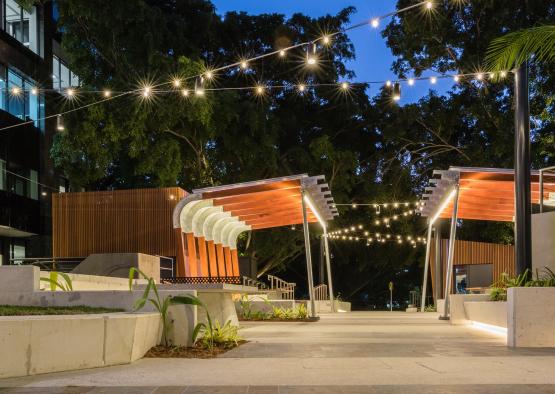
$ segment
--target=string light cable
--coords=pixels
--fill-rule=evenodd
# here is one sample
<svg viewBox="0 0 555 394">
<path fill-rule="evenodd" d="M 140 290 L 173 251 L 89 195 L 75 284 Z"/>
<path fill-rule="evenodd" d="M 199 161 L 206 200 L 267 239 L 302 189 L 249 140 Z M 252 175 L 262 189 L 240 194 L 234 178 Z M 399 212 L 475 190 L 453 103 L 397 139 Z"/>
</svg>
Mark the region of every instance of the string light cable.
<svg viewBox="0 0 555 394">
<path fill-rule="evenodd" d="M 69 87 L 65 91 L 67 97 L 72 98 L 77 93 L 103 93 L 103 99 L 47 116 L 13 125 L 0 128 L 1 131 L 61 116 L 134 93 L 141 93 L 145 97 L 155 93 L 175 93 L 177 89 L 169 90 L 154 90 L 159 87 L 173 84 L 174 88 L 178 88 L 182 81 L 195 80 L 195 91 L 199 96 L 204 94 L 204 91 L 251 90 L 261 92 L 265 89 L 259 85 L 253 86 L 226 88 L 204 88 L 204 80 L 213 78 L 215 73 L 234 68 L 247 69 L 250 63 L 271 56 L 277 55 L 283 57 L 290 50 L 306 46 L 308 55 L 311 47 L 315 52 L 317 43 L 328 45 L 333 37 L 357 28 L 370 25 L 377 29 L 381 20 L 398 15 L 407 11 L 423 6 L 428 10 L 433 9 L 433 1 L 422 1 L 412 5 L 350 26 L 332 33 L 328 33 L 314 40 L 298 43 L 285 48 L 278 49 L 246 59 L 242 59 L 236 62 L 216 68 L 208 69 L 201 73 L 181 79 L 177 79 L 151 86 L 146 86 L 128 91 L 112 92 L 106 89 L 101 91 L 95 90 L 78 89 L 74 87 Z M 300 92 L 309 87 L 313 88 L 324 86 L 339 86 L 346 91 L 351 85 L 362 85 L 383 84 L 385 81 L 369 81 L 369 82 L 314 84 L 307 84 L 268 86 L 267 89 L 286 89 L 295 86 Z M 445 78 L 450 76 L 444 75 L 439 76 L 414 78 L 397 80 L 395 83 L 407 82 L 410 86 L 416 80 L 423 80 L 428 79 L 433 83 L 439 78 Z M 483 73 L 473 73 L 471 74 L 458 74 L 452 77 L 457 80 L 465 76 L 475 75 L 477 79 L 483 80 Z M 34 87 L 28 90 L 35 95 L 41 92 L 58 91 L 54 89 L 41 89 Z M 21 88 L 15 87 L 9 91 L 16 96 L 26 92 Z M 180 89 L 182 95 L 188 96 L 188 89 Z M 197 89 L 197 81 L 200 81 L 201 88 Z M 384 83 L 391 85 L 389 80 Z M 307 56 L 308 64 L 311 58 Z"/>
</svg>

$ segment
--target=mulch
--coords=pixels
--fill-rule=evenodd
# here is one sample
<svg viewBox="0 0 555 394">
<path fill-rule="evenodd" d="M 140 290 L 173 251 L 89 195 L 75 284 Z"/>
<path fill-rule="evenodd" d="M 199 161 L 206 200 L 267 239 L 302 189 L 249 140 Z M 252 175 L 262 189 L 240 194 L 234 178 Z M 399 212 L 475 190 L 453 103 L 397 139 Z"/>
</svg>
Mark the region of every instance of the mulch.
<svg viewBox="0 0 555 394">
<path fill-rule="evenodd" d="M 166 346 L 160 345 L 153 347 L 145 354 L 144 358 L 198 358 L 205 359 L 218 357 L 217 356 L 235 348 L 237 346 L 215 346 L 212 350 L 206 349 L 198 345 L 193 347 L 171 346 L 166 347 Z M 238 342 L 238 347 L 248 341 L 243 340 Z"/>
<path fill-rule="evenodd" d="M 319 321 L 320 317 L 314 317 L 314 318 L 292 319 L 280 319 L 276 318 L 256 319 L 249 319 L 239 318 L 239 321 L 250 322 L 314 322 Z"/>
</svg>

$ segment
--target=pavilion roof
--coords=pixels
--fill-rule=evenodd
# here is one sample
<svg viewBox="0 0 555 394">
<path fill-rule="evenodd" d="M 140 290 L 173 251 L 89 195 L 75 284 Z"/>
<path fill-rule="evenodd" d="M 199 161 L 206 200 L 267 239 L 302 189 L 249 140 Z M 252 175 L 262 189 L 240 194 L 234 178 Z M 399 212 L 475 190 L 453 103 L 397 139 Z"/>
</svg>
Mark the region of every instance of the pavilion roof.
<svg viewBox="0 0 555 394">
<path fill-rule="evenodd" d="M 449 170 L 434 170 L 434 177 L 429 180 L 430 184 L 422 198 L 423 206 L 420 214 L 425 217 L 433 217 L 440 211 L 438 218 L 451 218 L 453 206 L 453 198 L 447 204 L 446 202 L 455 185 L 459 183 L 458 218 L 465 219 L 496 221 L 513 221 L 515 208 L 514 175 L 514 169 L 484 168 L 458 167 L 450 167 Z M 539 187 L 539 171 L 531 171 L 531 200 L 539 203 L 540 196 Z M 544 173 L 544 198 L 547 198 L 549 192 L 555 192 L 555 175 Z"/>
</svg>

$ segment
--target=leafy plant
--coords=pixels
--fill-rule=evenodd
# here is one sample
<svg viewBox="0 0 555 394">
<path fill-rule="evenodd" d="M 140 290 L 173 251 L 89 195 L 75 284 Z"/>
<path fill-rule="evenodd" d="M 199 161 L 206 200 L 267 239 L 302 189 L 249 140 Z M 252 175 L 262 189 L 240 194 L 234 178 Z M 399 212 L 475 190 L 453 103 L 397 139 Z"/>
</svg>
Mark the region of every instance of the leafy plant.
<svg viewBox="0 0 555 394">
<path fill-rule="evenodd" d="M 536 62 L 555 62 L 555 25 L 543 25 L 517 31 L 506 34 L 493 40 L 489 46 L 486 61 L 489 69 L 499 71 L 506 70 L 510 70 L 528 60 L 533 56 Z"/>
<path fill-rule="evenodd" d="M 205 306 L 197 297 L 191 295 L 175 296 L 168 296 L 163 299 L 160 296 L 154 279 L 150 277 L 137 268 L 132 267 L 129 272 L 129 289 L 132 290 L 132 285 L 135 274 L 137 274 L 147 280 L 147 284 L 143 293 L 142 297 L 136 300 L 134 307 L 135 311 L 142 309 L 145 305 L 147 301 L 153 305 L 159 313 L 162 321 L 162 342 L 164 346 L 169 346 L 168 333 L 169 326 L 167 313 L 170 305 L 190 305 Z M 154 292 L 154 297 L 149 299 L 150 291 Z"/>
<path fill-rule="evenodd" d="M 427 312 L 436 312 L 437 310 L 436 306 L 434 305 L 427 305 L 426 307 L 425 305 L 424 311 Z"/>
<path fill-rule="evenodd" d="M 492 287 L 490 292 L 489 295 L 491 301 L 506 301 L 507 299 L 507 293 L 505 288 L 497 287 Z"/>
<path fill-rule="evenodd" d="M 54 271 L 50 271 L 49 277 L 41 277 L 40 280 L 49 283 L 51 291 L 55 291 L 57 287 L 64 291 L 73 291 L 72 281 L 70 277 L 66 273 Z M 60 280 L 60 276 L 62 280 Z"/>
<path fill-rule="evenodd" d="M 305 304 L 300 304 L 297 308 L 296 314 L 298 319 L 306 319 L 308 316 L 308 312 L 306 307 Z"/>
<path fill-rule="evenodd" d="M 238 334 L 238 327 L 231 324 L 229 319 L 222 327 L 217 319 L 214 324 L 206 325 L 202 323 L 197 324 L 193 338 L 194 343 L 200 343 L 201 346 L 212 351 L 215 345 L 220 345 L 226 348 L 237 346 L 239 341 L 241 339 Z M 198 341 L 197 340 L 198 334 L 203 334 Z"/>
</svg>

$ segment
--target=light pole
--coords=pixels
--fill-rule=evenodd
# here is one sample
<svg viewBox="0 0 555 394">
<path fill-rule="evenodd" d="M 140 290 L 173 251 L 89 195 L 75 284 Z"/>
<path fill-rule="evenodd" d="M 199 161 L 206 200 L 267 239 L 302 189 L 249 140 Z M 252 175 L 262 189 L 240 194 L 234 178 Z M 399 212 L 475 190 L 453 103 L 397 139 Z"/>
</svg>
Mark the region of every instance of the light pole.
<svg viewBox="0 0 555 394">
<path fill-rule="evenodd" d="M 527 269 L 531 270 L 531 203 L 530 180 L 530 136 L 529 113 L 528 71 L 527 62 L 525 62 L 514 70 L 515 86 L 515 157 L 514 161 L 515 167 L 514 181 L 515 197 L 515 222 L 514 226 L 515 238 L 515 265 L 517 275 L 522 273 Z"/>
</svg>

